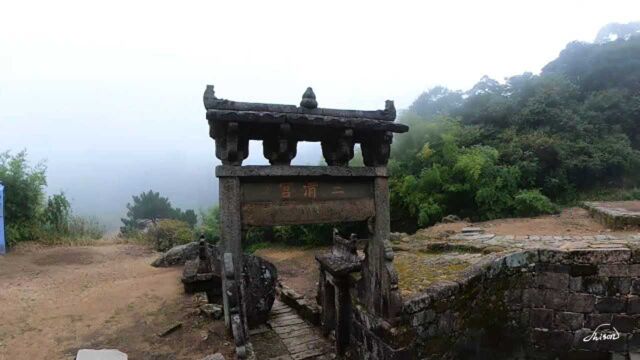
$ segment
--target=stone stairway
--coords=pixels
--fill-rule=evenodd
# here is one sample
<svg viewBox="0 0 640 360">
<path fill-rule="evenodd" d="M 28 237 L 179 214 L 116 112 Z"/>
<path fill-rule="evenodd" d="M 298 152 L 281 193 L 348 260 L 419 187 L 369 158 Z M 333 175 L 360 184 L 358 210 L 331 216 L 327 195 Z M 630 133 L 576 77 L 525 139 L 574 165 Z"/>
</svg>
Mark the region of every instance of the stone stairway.
<svg viewBox="0 0 640 360">
<path fill-rule="evenodd" d="M 301 360 L 305 359 L 316 360 L 335 359 L 333 342 L 322 336 L 319 329 L 311 325 L 304 320 L 296 313 L 294 309 L 283 303 L 275 299 L 270 315 L 269 324 L 286 347 L 288 354 L 282 355 L 271 360 Z"/>
</svg>

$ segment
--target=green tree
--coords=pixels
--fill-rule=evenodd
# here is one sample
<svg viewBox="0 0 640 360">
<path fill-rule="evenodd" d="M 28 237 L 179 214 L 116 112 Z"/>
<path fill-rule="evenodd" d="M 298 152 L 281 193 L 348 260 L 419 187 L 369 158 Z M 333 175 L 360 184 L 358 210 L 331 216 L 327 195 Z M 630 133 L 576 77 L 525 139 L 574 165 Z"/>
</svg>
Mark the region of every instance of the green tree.
<svg viewBox="0 0 640 360">
<path fill-rule="evenodd" d="M 48 230 L 58 235 L 65 235 L 69 234 L 69 225 L 71 218 L 71 205 L 62 191 L 60 194 L 56 194 L 49 198 L 46 206 L 44 210 L 44 219 Z"/>
<path fill-rule="evenodd" d="M 220 233 L 220 212 L 218 206 L 213 206 L 205 212 L 201 211 L 200 216 L 202 220 L 200 227 L 200 233 L 204 235 L 207 241 L 213 243 L 217 243 L 219 239 Z"/>
<path fill-rule="evenodd" d="M 133 203 L 126 204 L 127 210 L 127 217 L 121 219 L 123 225 L 120 230 L 122 234 L 127 234 L 138 230 L 143 220 L 149 220 L 155 225 L 159 219 L 170 219 L 179 220 L 186 223 L 192 228 L 197 224 L 197 216 L 193 210 L 189 210 L 183 211 L 178 208 L 174 208 L 168 198 L 160 195 L 160 193 L 150 190 L 139 195 L 132 197 Z"/>
<path fill-rule="evenodd" d="M 0 181 L 5 185 L 5 212 L 7 240 L 10 246 L 20 241 L 38 239 L 40 232 L 39 216 L 42 210 L 44 198 L 44 188 L 46 184 L 46 168 L 44 163 L 39 163 L 34 166 L 29 165 L 26 151 L 22 151 L 15 154 L 8 152 L 0 153 Z"/>
</svg>

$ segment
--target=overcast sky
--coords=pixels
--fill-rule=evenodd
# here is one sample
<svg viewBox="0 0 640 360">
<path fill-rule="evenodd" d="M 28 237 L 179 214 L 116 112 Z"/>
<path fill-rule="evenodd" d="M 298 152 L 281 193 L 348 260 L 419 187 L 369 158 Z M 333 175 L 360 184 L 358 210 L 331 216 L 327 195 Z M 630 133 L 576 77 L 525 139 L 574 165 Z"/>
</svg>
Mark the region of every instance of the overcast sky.
<svg viewBox="0 0 640 360">
<path fill-rule="evenodd" d="M 484 75 L 498 79 L 528 71 L 536 73 L 572 40 L 592 41 L 600 27 L 611 22 L 629 22 L 640 18 L 640 1 L 374 1 L 64 1 L 0 0 L 0 151 L 27 149 L 32 160 L 47 159 L 50 193 L 64 190 L 72 199 L 78 213 L 118 217 L 131 195 L 151 188 L 169 194 L 175 205 L 199 209 L 216 201 L 213 142 L 209 137 L 201 96 L 206 84 L 215 84 L 216 96 L 235 100 L 297 104 L 306 86 L 314 87 L 320 107 L 371 109 L 384 108 L 384 99 L 395 99 L 397 108 L 406 108 L 421 92 L 438 84 L 466 90 Z M 302 147 L 297 162 L 317 163 L 319 146 Z M 248 163 L 261 163 L 261 151 L 257 147 Z"/>
</svg>

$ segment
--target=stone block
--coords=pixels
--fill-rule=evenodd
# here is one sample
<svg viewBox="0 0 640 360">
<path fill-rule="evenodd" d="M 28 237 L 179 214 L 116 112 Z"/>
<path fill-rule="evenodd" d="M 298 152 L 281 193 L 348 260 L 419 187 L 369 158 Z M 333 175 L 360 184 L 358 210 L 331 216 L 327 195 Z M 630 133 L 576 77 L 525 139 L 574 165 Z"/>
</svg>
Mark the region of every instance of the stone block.
<svg viewBox="0 0 640 360">
<path fill-rule="evenodd" d="M 574 334 L 574 338 L 572 346 L 573 348 L 583 350 L 597 351 L 598 347 L 597 342 L 593 341 L 584 341 L 584 339 L 592 335 L 593 331 L 589 329 L 578 329 Z"/>
<path fill-rule="evenodd" d="M 561 310 L 565 310 L 567 307 L 567 302 L 569 295 L 568 291 L 552 290 L 545 290 L 544 302 L 545 306 L 550 309 Z"/>
<path fill-rule="evenodd" d="M 578 292 L 582 291 L 583 285 L 582 277 L 570 277 L 569 280 L 569 290 L 572 292 Z"/>
<path fill-rule="evenodd" d="M 584 322 L 584 314 L 580 313 L 564 312 L 556 312 L 554 321 L 555 329 L 560 330 L 575 330 L 583 328 Z"/>
<path fill-rule="evenodd" d="M 569 273 L 545 272 L 541 272 L 536 275 L 536 280 L 537 286 L 541 288 L 562 290 L 567 291 L 569 284 Z"/>
<path fill-rule="evenodd" d="M 567 310 L 573 312 L 589 313 L 595 310 L 595 306 L 596 300 L 596 296 L 588 294 L 569 294 L 567 305 Z"/>
<path fill-rule="evenodd" d="M 555 249 L 538 249 L 538 255 L 539 261 L 543 263 L 561 263 L 566 260 L 568 256 L 567 252 Z"/>
<path fill-rule="evenodd" d="M 607 283 L 607 296 L 625 295 L 629 294 L 631 286 L 631 278 L 627 277 L 610 277 Z"/>
<path fill-rule="evenodd" d="M 544 303 L 544 290 L 532 288 L 530 289 L 523 289 L 522 294 L 522 302 L 523 306 L 528 307 L 542 307 Z"/>
<path fill-rule="evenodd" d="M 441 333 L 448 334 L 452 332 L 457 329 L 458 322 L 456 317 L 452 311 L 447 311 L 441 315 L 438 319 L 438 329 Z"/>
<path fill-rule="evenodd" d="M 426 324 L 430 323 L 434 321 L 436 317 L 436 312 L 430 309 L 428 309 L 416 313 L 411 316 L 410 321 L 411 325 L 415 327 L 422 326 Z"/>
<path fill-rule="evenodd" d="M 553 318 L 554 312 L 550 309 L 534 308 L 529 311 L 529 315 L 530 323 L 531 327 L 536 328 L 547 329 L 551 329 L 553 325 Z"/>
<path fill-rule="evenodd" d="M 583 287 L 584 291 L 588 293 L 602 296 L 606 295 L 607 289 L 607 278 L 605 278 L 594 276 L 583 277 Z"/>
<path fill-rule="evenodd" d="M 422 293 L 417 297 L 410 300 L 403 305 L 403 312 L 408 314 L 412 314 L 418 312 L 427 308 L 433 303 L 433 298 L 431 294 L 427 293 Z"/>
<path fill-rule="evenodd" d="M 626 313 L 629 314 L 640 314 L 640 296 L 631 295 L 627 297 L 627 308 Z"/>
<path fill-rule="evenodd" d="M 640 279 L 633 279 L 631 283 L 631 288 L 630 290 L 632 294 L 640 295 Z"/>
<path fill-rule="evenodd" d="M 431 297 L 432 301 L 438 301 L 443 299 L 447 299 L 454 295 L 459 289 L 459 285 L 457 282 L 449 281 L 440 281 L 428 287 L 424 292 L 432 296 Z"/>
<path fill-rule="evenodd" d="M 535 271 L 540 273 L 544 272 L 559 273 L 567 273 L 567 275 L 570 271 L 570 266 L 566 264 L 552 263 L 536 263 L 535 266 Z"/>
<path fill-rule="evenodd" d="M 603 264 L 624 263 L 629 262 L 631 255 L 631 251 L 626 248 L 606 248 L 602 249 L 580 249 L 569 251 L 568 261 L 573 263 L 592 264 Z"/>
<path fill-rule="evenodd" d="M 629 333 L 637 329 L 637 318 L 628 315 L 618 314 L 614 314 L 612 318 L 611 324 L 620 332 Z"/>
<path fill-rule="evenodd" d="M 595 314 L 587 314 L 586 316 L 585 327 L 592 330 L 596 329 L 599 325 L 604 324 L 611 324 L 613 314 L 604 314 L 606 313 L 599 314 L 593 313 Z"/>
<path fill-rule="evenodd" d="M 510 268 L 514 268 L 521 267 L 525 266 L 531 263 L 534 263 L 538 261 L 538 255 L 537 251 L 521 251 L 511 254 L 507 255 L 505 258 L 505 265 Z"/>
<path fill-rule="evenodd" d="M 625 311 L 626 307 L 626 299 L 618 297 L 597 297 L 595 307 L 598 312 L 605 313 L 620 313 Z"/>
<path fill-rule="evenodd" d="M 596 265 L 578 264 L 571 264 L 570 267 L 570 272 L 569 272 L 571 276 L 588 276 L 597 275 L 598 271 L 598 267 Z"/>
<path fill-rule="evenodd" d="M 629 276 L 629 264 L 603 264 L 598 266 L 598 276 L 614 277 L 618 277 Z"/>
<path fill-rule="evenodd" d="M 630 264 L 628 270 L 628 272 L 629 276 L 634 277 L 640 277 L 640 264 Z"/>
<path fill-rule="evenodd" d="M 98 350 L 88 349 L 80 349 L 77 354 L 75 359 L 78 360 L 127 360 L 128 356 L 124 353 L 114 349 L 102 349 Z"/>
<path fill-rule="evenodd" d="M 631 352 L 639 352 L 640 354 L 640 332 L 635 332 L 631 334 L 630 335 L 628 339 L 628 351 Z"/>
<path fill-rule="evenodd" d="M 545 349 L 554 350 L 554 351 L 565 350 L 571 347 L 574 338 L 573 333 L 566 331 L 546 331 L 539 329 L 534 329 L 532 332 L 532 339 L 535 346 Z"/>
</svg>

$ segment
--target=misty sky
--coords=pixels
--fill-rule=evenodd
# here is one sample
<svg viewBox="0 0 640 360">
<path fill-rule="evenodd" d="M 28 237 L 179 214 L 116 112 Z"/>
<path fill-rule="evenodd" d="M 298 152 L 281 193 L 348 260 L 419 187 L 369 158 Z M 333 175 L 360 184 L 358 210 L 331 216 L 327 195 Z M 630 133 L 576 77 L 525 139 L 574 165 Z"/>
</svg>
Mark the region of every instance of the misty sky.
<svg viewBox="0 0 640 360">
<path fill-rule="evenodd" d="M 78 214 L 101 216 L 110 225 L 116 224 L 131 196 L 151 188 L 167 195 L 177 207 L 203 209 L 217 201 L 217 184 L 214 177 L 215 158 L 202 103 L 202 93 L 206 84 L 215 84 L 217 96 L 234 100 L 297 104 L 306 86 L 313 86 L 321 107 L 369 109 L 384 108 L 384 99 L 395 99 L 397 109 L 406 108 L 421 92 L 436 85 L 467 89 L 484 75 L 498 79 L 528 71 L 536 73 L 572 40 L 592 41 L 600 27 L 611 22 L 630 22 L 640 18 L 640 1 L 630 1 L 348 1 L 63 1 L 0 1 L 0 151 L 27 149 L 33 161 L 47 159 L 49 192 L 66 191 Z M 300 147 L 295 163 L 316 164 L 320 157 L 318 144 Z M 261 148 L 255 146 L 248 163 L 262 163 Z"/>
</svg>

